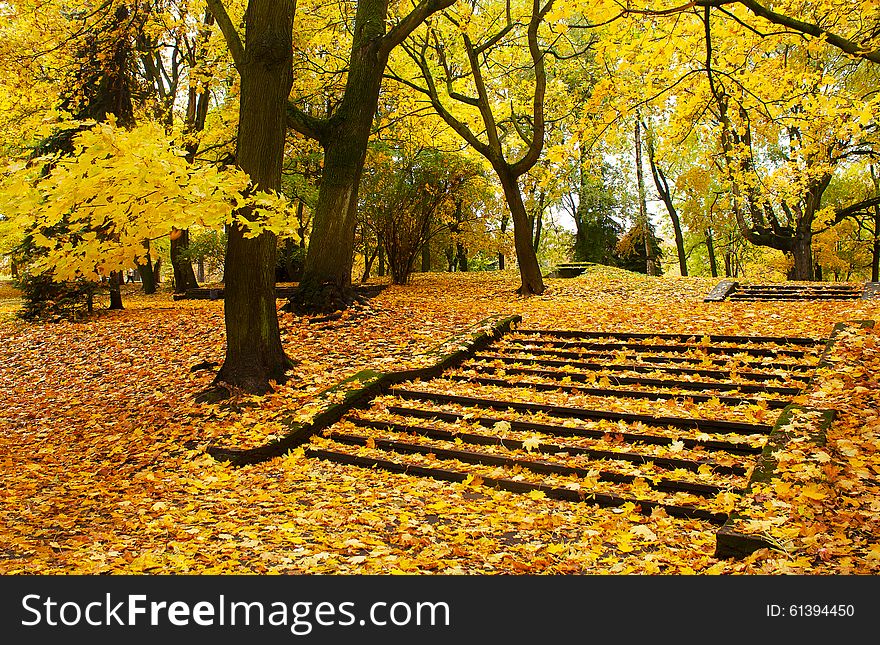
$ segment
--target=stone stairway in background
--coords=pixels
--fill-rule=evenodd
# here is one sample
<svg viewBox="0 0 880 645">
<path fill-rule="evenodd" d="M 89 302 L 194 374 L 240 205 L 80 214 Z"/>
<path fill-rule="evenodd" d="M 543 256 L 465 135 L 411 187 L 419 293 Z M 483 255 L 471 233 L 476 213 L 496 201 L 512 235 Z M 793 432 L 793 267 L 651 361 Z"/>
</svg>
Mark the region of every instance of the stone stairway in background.
<svg viewBox="0 0 880 645">
<path fill-rule="evenodd" d="M 731 280 L 723 280 L 710 291 L 703 300 L 707 302 L 720 301 L 791 301 L 854 300 L 880 298 L 880 283 L 869 282 L 862 285 L 847 283 L 791 283 L 745 284 Z"/>
</svg>

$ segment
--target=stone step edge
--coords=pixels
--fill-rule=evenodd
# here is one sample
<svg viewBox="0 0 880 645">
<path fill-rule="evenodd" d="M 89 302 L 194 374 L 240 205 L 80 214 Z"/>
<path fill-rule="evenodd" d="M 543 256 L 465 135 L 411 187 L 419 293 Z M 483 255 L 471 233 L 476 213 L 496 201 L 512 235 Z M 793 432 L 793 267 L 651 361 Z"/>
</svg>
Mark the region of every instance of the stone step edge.
<svg viewBox="0 0 880 645">
<path fill-rule="evenodd" d="M 288 419 L 281 422 L 287 431 L 284 436 L 260 446 L 242 449 L 219 446 L 207 447 L 207 453 L 217 460 L 237 466 L 259 463 L 280 456 L 305 443 L 314 435 L 333 425 L 352 409 L 365 405 L 376 396 L 389 390 L 392 386 L 406 381 L 418 379 L 426 380 L 435 378 L 448 369 L 459 364 L 490 344 L 522 320 L 520 315 L 502 315 L 486 317 L 463 332 L 455 335 L 420 355 L 428 363 L 425 367 L 390 372 L 366 369 L 344 379 L 320 393 L 306 405 L 314 411 L 310 420 L 304 423 L 294 420 L 295 413 L 304 410 L 292 411 Z"/>
</svg>

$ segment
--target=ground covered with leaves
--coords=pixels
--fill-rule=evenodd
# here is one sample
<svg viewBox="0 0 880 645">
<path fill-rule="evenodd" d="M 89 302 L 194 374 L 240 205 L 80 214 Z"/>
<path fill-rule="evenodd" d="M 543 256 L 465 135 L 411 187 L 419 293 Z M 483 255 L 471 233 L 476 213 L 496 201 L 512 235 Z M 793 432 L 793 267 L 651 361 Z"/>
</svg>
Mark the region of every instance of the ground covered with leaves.
<svg viewBox="0 0 880 645">
<path fill-rule="evenodd" d="M 221 404 L 194 404 L 194 396 L 208 387 L 224 354 L 223 301 L 172 300 L 170 294 L 126 295 L 126 310 L 100 312 L 81 323 L 29 324 L 14 318 L 15 295 L 0 293 L 0 456 L 3 471 L 0 516 L 0 573 L 405 573 L 409 574 L 600 573 L 689 574 L 880 573 L 880 331 L 848 327 L 800 404 L 838 410 L 824 445 L 796 439 L 777 454 L 779 477 L 746 498 L 754 529 L 776 545 L 742 560 L 715 559 L 715 527 L 703 521 L 672 518 L 659 510 L 648 516 L 629 506 L 613 509 L 494 490 L 473 482 L 455 484 L 309 459 L 301 449 L 261 464 L 235 468 L 209 457 L 207 447 L 255 447 L 284 434 L 286 419 L 306 421 L 317 411 L 320 392 L 363 369 L 396 370 L 425 364 L 424 353 L 493 314 L 519 314 L 528 328 L 673 333 L 828 337 L 836 322 L 880 318 L 880 301 L 764 302 L 702 302 L 716 280 L 701 278 L 650 278 L 612 270 L 597 270 L 576 279 L 550 279 L 544 296 L 525 299 L 513 295 L 518 284 L 514 273 L 419 274 L 409 287 L 392 286 L 333 321 L 280 313 L 285 351 L 298 362 L 288 382 L 264 397 L 237 396 Z M 796 420 L 808 430 L 810 417 Z"/>
</svg>

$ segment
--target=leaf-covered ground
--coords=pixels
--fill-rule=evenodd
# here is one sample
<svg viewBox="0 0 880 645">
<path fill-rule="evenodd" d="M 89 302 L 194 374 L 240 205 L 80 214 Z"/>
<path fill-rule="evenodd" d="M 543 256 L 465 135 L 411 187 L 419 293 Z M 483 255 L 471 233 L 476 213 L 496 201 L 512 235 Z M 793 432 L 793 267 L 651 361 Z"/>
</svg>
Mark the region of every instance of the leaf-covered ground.
<svg viewBox="0 0 880 645">
<path fill-rule="evenodd" d="M 831 369 L 823 370 L 803 404 L 840 410 L 823 447 L 797 439 L 778 455 L 780 477 L 746 499 L 755 529 L 779 545 L 781 551 L 761 550 L 744 561 L 715 560 L 715 527 L 702 521 L 674 519 L 658 511 L 648 517 L 629 507 L 610 509 L 494 490 L 471 483 L 453 484 L 307 459 L 302 449 L 265 463 L 236 469 L 215 461 L 204 452 L 208 446 L 256 446 L 284 432 L 280 420 L 291 415 L 307 420 L 321 391 L 364 368 L 397 369 L 424 363 L 419 355 L 492 314 L 521 314 L 524 326 L 558 329 L 827 337 L 836 321 L 880 319 L 880 301 L 770 302 L 701 302 L 716 280 L 696 278 L 650 278 L 600 270 L 580 278 L 552 280 L 544 297 L 515 298 L 516 276 L 509 273 L 416 275 L 410 287 L 389 286 L 367 305 L 326 323 L 281 313 L 282 334 L 288 354 L 299 362 L 288 383 L 265 397 L 236 397 L 230 405 L 196 405 L 192 398 L 210 384 L 214 371 L 190 369 L 203 361 L 221 362 L 224 350 L 222 301 L 172 301 L 169 293 L 147 297 L 127 293 L 125 311 L 105 311 L 83 323 L 27 324 L 10 316 L 17 303 L 5 293 L 0 301 L 0 492 L 0 573 L 520 573 L 819 574 L 880 572 L 880 341 L 877 331 L 852 328 L 833 349 Z M 798 418 L 806 436 L 813 419 Z"/>
</svg>

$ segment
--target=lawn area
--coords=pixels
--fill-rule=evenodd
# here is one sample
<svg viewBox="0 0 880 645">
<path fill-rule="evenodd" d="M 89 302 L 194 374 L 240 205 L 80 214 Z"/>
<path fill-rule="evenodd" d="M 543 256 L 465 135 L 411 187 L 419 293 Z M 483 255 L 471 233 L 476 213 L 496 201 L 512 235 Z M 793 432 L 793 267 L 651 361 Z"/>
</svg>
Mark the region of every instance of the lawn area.
<svg viewBox="0 0 880 645">
<path fill-rule="evenodd" d="M 837 321 L 880 320 L 880 300 L 777 302 L 702 302 L 716 279 L 642 276 L 603 268 L 572 279 L 550 279 L 544 296 L 517 298 L 518 275 L 511 273 L 416 274 L 410 286 L 389 286 L 368 302 L 324 323 L 281 312 L 282 338 L 288 355 L 298 362 L 288 382 L 264 397 L 238 397 L 224 404 L 196 404 L 193 397 L 209 385 L 214 371 L 190 369 L 201 362 L 224 360 L 223 301 L 173 300 L 168 292 L 149 296 L 126 291 L 124 311 L 99 311 L 84 323 L 30 324 L 12 317 L 14 294 L 0 294 L 0 457 L 3 471 L 0 516 L 0 574 L 192 573 L 631 574 L 880 574 L 880 339 L 876 330 L 854 328 L 843 335 L 802 403 L 839 410 L 823 447 L 794 441 L 778 457 L 781 477 L 754 501 L 764 512 L 765 529 L 781 550 L 762 550 L 743 560 L 715 559 L 715 527 L 701 520 L 675 519 L 660 511 L 648 516 L 626 506 L 614 509 L 364 469 L 307 458 L 301 449 L 260 464 L 234 468 L 205 454 L 210 446 L 251 447 L 286 433 L 279 419 L 297 411 L 306 419 L 315 395 L 364 368 L 394 370 L 422 364 L 419 355 L 492 314 L 521 314 L 523 327 L 634 332 L 827 337 Z"/>
</svg>

